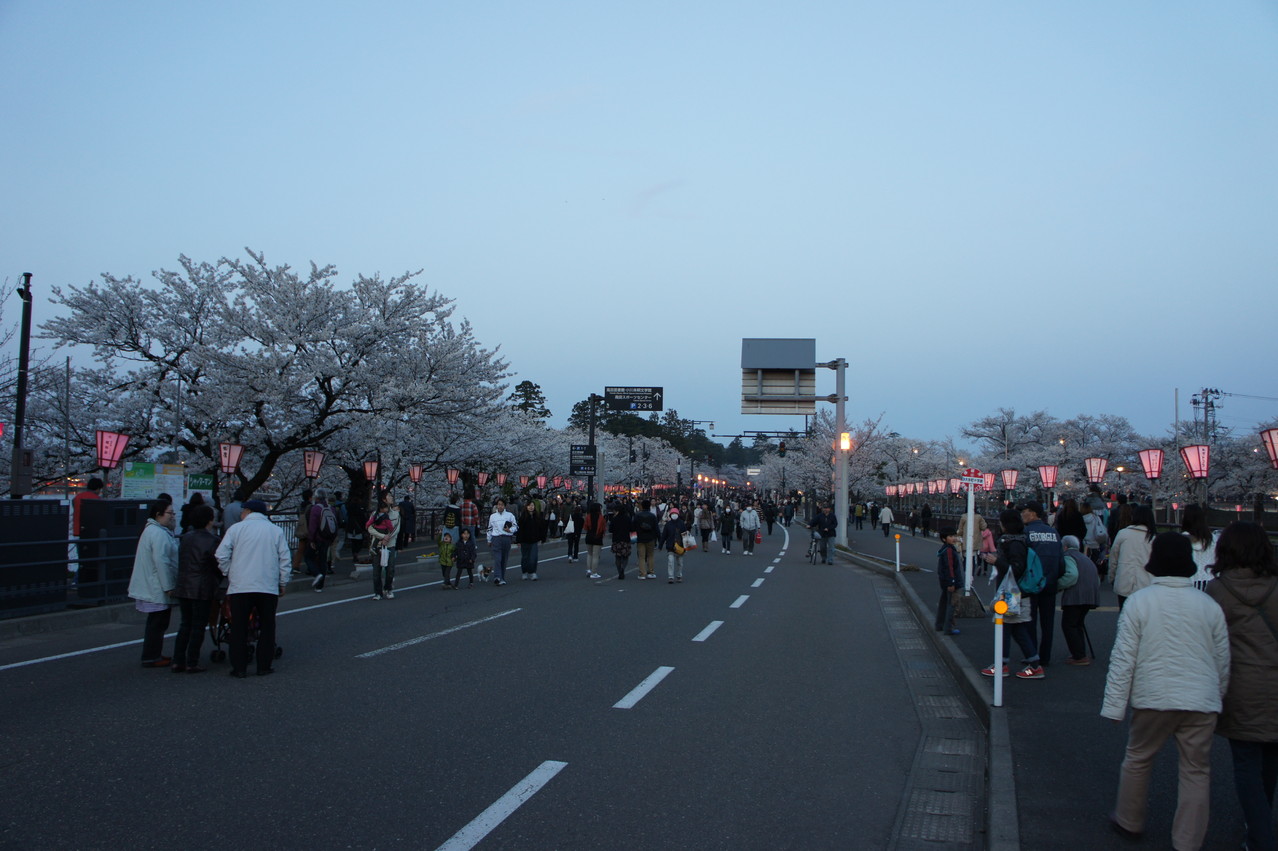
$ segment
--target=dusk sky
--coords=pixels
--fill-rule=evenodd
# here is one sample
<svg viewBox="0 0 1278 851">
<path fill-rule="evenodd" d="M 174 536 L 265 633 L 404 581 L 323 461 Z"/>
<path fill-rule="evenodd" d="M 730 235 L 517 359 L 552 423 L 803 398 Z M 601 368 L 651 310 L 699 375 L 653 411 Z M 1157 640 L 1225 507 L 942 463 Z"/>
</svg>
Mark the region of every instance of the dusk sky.
<svg viewBox="0 0 1278 851">
<path fill-rule="evenodd" d="M 176 267 L 178 258 L 243 257 L 247 245 L 276 263 L 336 265 L 343 275 L 423 269 L 420 280 L 454 299 L 484 345 L 500 345 L 516 375 L 541 384 L 559 426 L 574 403 L 608 385 L 660 385 L 683 417 L 715 421 L 715 432 L 801 427 L 802 419 L 740 416 L 740 350 L 742 337 L 816 337 L 819 358 L 849 358 L 849 418 L 883 415 L 887 428 L 916 439 L 940 439 L 999 407 L 1126 416 L 1145 434 L 1169 429 L 1176 387 L 1187 419 L 1190 395 L 1205 385 L 1248 396 L 1278 397 L 1272 354 L 1278 234 L 1278 6 L 1268 0 L 1037 3 L 849 2 L 260 3 L 55 2 L 0 2 L 0 192 L 0 280 L 34 272 L 38 322 L 51 316 L 50 287 Z M 1220 421 L 1243 432 L 1278 416 L 1278 402 L 1224 397 Z M 820 392 L 833 393 L 833 373 L 819 371 Z"/>
</svg>

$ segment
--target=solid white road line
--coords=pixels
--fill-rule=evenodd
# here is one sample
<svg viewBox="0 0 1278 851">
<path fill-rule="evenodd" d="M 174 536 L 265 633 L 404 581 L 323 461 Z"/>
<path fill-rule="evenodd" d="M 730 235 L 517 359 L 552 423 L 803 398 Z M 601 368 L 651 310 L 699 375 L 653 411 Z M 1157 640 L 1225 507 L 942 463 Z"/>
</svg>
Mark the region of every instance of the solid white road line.
<svg viewBox="0 0 1278 851">
<path fill-rule="evenodd" d="M 473 621 L 458 625 L 448 629 L 404 641 L 379 649 L 359 654 L 354 658 L 371 658 L 389 652 L 405 648 L 444 636 L 512 614 L 522 610 L 522 608 L 516 608 Z"/>
<path fill-rule="evenodd" d="M 752 584 L 751 588 L 757 588 L 761 586 L 764 582 L 764 578 L 760 578 L 755 580 Z"/>
<path fill-rule="evenodd" d="M 698 642 L 704 642 L 725 622 L 716 620 L 712 622 L 694 637 L 691 641 Z"/>
<path fill-rule="evenodd" d="M 764 573 L 770 573 L 774 571 L 775 565 L 773 565 L 766 567 Z"/>
<path fill-rule="evenodd" d="M 493 830 L 567 766 L 566 762 L 548 760 L 543 763 L 439 847 L 436 851 L 466 851 L 476 846 Z"/>
<path fill-rule="evenodd" d="M 740 595 L 730 606 L 730 608 L 739 608 L 749 599 L 749 595 Z"/>
<path fill-rule="evenodd" d="M 673 667 L 661 666 L 612 707 L 619 709 L 628 709 L 632 708 L 669 674 L 673 671 Z"/>
</svg>

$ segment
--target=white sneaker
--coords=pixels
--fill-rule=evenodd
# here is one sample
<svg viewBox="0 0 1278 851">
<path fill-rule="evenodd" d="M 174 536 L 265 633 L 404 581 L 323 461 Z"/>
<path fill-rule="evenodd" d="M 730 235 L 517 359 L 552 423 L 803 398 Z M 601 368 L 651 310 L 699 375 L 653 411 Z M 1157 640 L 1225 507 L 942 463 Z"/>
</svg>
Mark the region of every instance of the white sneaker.
<svg viewBox="0 0 1278 851">
<path fill-rule="evenodd" d="M 384 595 L 384 599 L 394 599 L 394 595 L 393 591 L 386 591 Z"/>
<path fill-rule="evenodd" d="M 601 575 L 597 573 L 590 573 L 587 578 L 594 579 L 600 579 Z"/>
<path fill-rule="evenodd" d="M 382 596 L 378 594 L 374 594 L 370 599 L 375 600 L 381 600 Z"/>
<path fill-rule="evenodd" d="M 521 581 L 527 581 L 529 577 L 528 574 L 521 574 Z"/>
<path fill-rule="evenodd" d="M 531 574 L 531 580 L 533 581 L 537 581 L 538 579 L 538 574 L 535 572 Z"/>
</svg>

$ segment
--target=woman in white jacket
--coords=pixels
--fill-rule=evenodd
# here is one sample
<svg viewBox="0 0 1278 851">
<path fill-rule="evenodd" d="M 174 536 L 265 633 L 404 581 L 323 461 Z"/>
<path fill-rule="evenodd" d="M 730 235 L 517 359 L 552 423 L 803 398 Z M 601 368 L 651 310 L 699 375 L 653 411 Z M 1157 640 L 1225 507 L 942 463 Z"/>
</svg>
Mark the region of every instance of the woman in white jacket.
<svg viewBox="0 0 1278 851">
<path fill-rule="evenodd" d="M 1173 823 L 1173 848 L 1199 849 L 1208 827 L 1210 793 L 1210 758 L 1213 733 L 1230 677 L 1230 645 L 1224 613 L 1213 599 L 1194 588 L 1190 579 L 1196 570 L 1188 537 L 1169 531 L 1155 537 L 1146 569 L 1151 576 L 1150 585 L 1132 594 L 1120 615 L 1109 667 L 1101 715 L 1118 722 L 1124 718 L 1129 703 L 1133 710 L 1114 812 L 1109 817 L 1114 830 L 1130 839 L 1141 836 L 1145 823 L 1149 777 L 1154 760 L 1169 736 L 1175 736 L 1179 755 L 1179 781 L 1177 807 Z"/>
<path fill-rule="evenodd" d="M 1121 610 L 1129 596 L 1152 583 L 1152 576 L 1144 569 L 1150 557 L 1152 543 L 1157 531 L 1152 507 L 1141 505 L 1134 510 L 1134 523 L 1116 533 L 1109 555 L 1113 585 Z"/>
</svg>

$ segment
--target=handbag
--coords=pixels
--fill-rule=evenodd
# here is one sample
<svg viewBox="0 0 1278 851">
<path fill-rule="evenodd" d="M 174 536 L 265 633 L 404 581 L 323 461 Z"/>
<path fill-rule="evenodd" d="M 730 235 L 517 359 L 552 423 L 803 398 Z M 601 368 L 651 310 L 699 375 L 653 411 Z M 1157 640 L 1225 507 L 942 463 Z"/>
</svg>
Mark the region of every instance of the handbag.
<svg viewBox="0 0 1278 851">
<path fill-rule="evenodd" d="M 685 553 L 685 549 L 682 544 L 676 541 L 674 545 L 673 551 L 676 556 L 681 556 Z"/>
<path fill-rule="evenodd" d="M 763 541 L 763 535 L 761 530 L 757 530 L 755 533 L 755 543 L 760 545 Z"/>
</svg>

